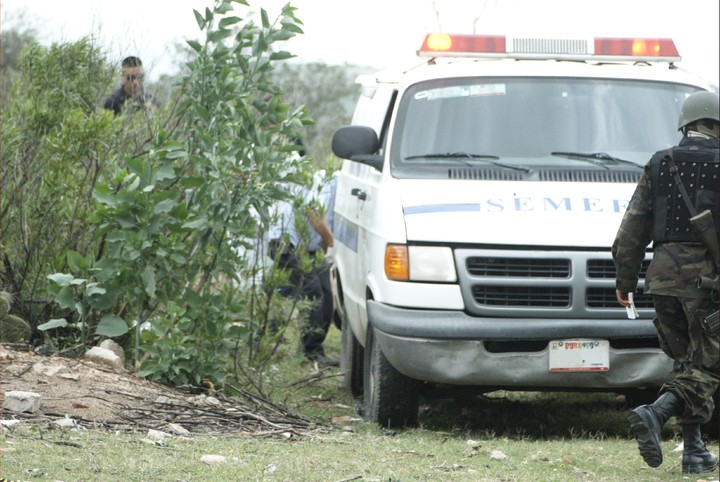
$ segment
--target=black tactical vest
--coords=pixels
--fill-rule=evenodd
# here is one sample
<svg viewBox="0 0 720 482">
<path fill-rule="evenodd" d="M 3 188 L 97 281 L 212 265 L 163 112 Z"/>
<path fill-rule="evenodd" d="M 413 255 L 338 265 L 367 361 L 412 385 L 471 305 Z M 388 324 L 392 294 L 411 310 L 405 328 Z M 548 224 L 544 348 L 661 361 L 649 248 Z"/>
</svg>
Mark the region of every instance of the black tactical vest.
<svg viewBox="0 0 720 482">
<path fill-rule="evenodd" d="M 657 154 L 653 159 L 651 166 L 651 182 L 653 193 L 653 208 L 654 218 L 653 239 L 656 244 L 670 241 L 675 242 L 701 242 L 691 228 L 690 221 L 691 215 L 673 178 L 668 160 L 670 156 L 674 161 L 683 184 L 697 212 L 700 213 L 708 209 L 712 212 L 716 231 L 720 237 L 720 159 L 718 149 L 690 143 L 681 143 L 682 145 Z"/>
</svg>

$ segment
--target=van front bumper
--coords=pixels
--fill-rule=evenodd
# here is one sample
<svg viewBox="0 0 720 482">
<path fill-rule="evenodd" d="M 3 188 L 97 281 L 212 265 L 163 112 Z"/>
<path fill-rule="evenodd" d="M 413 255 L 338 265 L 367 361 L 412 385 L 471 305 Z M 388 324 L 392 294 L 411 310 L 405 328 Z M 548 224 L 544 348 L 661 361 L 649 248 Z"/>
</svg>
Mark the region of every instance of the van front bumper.
<svg viewBox="0 0 720 482">
<path fill-rule="evenodd" d="M 613 340 L 658 339 L 652 320 L 600 319 L 546 319 L 473 317 L 458 311 L 404 309 L 369 300 L 366 308 L 378 343 L 389 362 L 401 373 L 418 380 L 443 384 L 485 386 L 500 388 L 566 388 L 609 389 L 658 387 L 670 378 L 674 363 L 659 348 L 631 347 L 632 343 L 622 343 L 623 348 L 613 348 Z M 608 371 L 576 372 L 549 372 L 549 346 L 537 351 L 488 351 L 485 345 L 486 341 L 546 341 L 567 339 L 602 339 L 611 341 Z"/>
</svg>

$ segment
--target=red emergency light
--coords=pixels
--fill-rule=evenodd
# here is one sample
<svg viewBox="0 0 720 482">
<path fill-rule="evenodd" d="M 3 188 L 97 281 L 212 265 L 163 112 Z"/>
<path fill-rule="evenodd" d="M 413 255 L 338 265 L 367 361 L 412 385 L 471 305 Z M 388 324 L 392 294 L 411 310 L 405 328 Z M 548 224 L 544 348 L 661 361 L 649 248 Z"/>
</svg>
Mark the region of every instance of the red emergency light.
<svg viewBox="0 0 720 482">
<path fill-rule="evenodd" d="M 671 39 L 652 39 L 630 38 L 596 38 L 594 41 L 595 55 L 604 55 L 642 57 L 679 57 L 679 54 L 674 43 Z"/>
<path fill-rule="evenodd" d="M 427 35 L 417 54 L 421 57 L 496 57 L 542 59 L 591 60 L 658 61 L 675 62 L 681 59 L 672 39 L 657 38 L 602 38 L 570 39 L 548 38 L 527 38 L 483 35 L 431 33 Z"/>
</svg>

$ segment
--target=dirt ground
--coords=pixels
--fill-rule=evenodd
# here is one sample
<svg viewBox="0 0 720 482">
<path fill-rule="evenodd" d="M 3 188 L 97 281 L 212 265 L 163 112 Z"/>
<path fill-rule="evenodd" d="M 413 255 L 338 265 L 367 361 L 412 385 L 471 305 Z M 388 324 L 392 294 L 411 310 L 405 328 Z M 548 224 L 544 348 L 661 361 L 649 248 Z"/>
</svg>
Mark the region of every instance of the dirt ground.
<svg viewBox="0 0 720 482">
<path fill-rule="evenodd" d="M 33 422 L 43 422 L 69 418 L 79 425 L 122 430 L 153 429 L 178 433 L 215 433 L 232 431 L 238 433 L 257 434 L 290 433 L 303 431 L 309 423 L 262 399 L 246 393 L 239 393 L 243 398 L 230 398 L 217 393 L 195 394 L 154 383 L 126 372 L 119 373 L 109 368 L 84 359 L 73 359 L 56 356 L 41 356 L 20 347 L 0 345 L 0 397 L 3 403 L 2 420 L 23 420 Z M 40 409 L 32 413 L 14 413 L 4 407 L 5 394 L 12 391 L 33 392 L 42 396 Z"/>
</svg>

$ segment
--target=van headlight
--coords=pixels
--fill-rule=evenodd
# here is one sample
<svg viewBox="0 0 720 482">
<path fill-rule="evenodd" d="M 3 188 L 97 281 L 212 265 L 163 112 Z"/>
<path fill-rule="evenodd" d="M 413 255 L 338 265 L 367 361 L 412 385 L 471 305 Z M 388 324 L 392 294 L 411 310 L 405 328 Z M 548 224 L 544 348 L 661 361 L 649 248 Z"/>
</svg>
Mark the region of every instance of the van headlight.
<svg viewBox="0 0 720 482">
<path fill-rule="evenodd" d="M 456 282 L 457 278 L 452 250 L 448 247 L 418 246 L 411 246 L 391 244 L 386 247 L 384 267 L 386 276 L 391 280 L 404 281 Z"/>
</svg>

